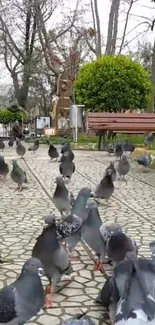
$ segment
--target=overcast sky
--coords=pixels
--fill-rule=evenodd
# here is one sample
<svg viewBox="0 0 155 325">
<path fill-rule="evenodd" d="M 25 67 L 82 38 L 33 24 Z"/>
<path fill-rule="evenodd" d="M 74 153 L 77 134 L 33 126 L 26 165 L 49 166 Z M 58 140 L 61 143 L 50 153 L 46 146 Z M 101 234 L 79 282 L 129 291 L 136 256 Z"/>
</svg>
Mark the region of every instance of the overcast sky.
<svg viewBox="0 0 155 325">
<path fill-rule="evenodd" d="M 132 9 L 130 18 L 127 31 L 128 35 L 127 40 L 129 43 L 129 48 L 126 48 L 126 52 L 129 49 L 134 51 L 136 48 L 138 38 L 142 42 L 149 41 L 153 42 L 154 40 L 155 30 L 154 32 L 148 31 L 147 34 L 142 32 L 148 27 L 142 23 L 140 26 L 136 27 L 138 24 L 154 17 L 155 17 L 155 4 L 152 4 L 151 0 L 137 0 Z M 106 43 L 106 39 L 108 26 L 109 13 L 111 1 L 109 0 L 98 0 L 99 11 L 100 17 L 101 27 L 103 38 L 104 43 Z M 125 13 L 127 12 L 128 6 L 121 4 L 119 23 L 118 38 L 121 38 L 124 25 L 125 17 L 126 17 Z M 5 68 L 5 65 L 0 61 L 0 84 L 2 85 L 11 83 L 11 79 L 9 76 L 9 74 Z M 72 8 L 73 8 L 76 0 L 66 0 L 66 5 L 70 3 Z M 91 15 L 88 11 L 85 18 L 87 22 L 91 20 Z M 59 20 L 57 12 L 56 16 L 56 20 Z M 89 0 L 84 0 L 88 2 L 89 4 Z M 125 3 L 128 0 L 124 0 Z"/>
</svg>

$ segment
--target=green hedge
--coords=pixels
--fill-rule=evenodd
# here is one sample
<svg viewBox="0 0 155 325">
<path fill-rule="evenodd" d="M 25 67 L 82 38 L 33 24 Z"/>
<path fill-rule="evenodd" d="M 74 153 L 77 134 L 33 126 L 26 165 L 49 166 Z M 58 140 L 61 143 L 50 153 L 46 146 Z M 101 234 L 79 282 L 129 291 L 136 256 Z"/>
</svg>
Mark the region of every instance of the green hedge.
<svg viewBox="0 0 155 325">
<path fill-rule="evenodd" d="M 12 112 L 7 109 L 3 109 L 5 110 L 0 110 L 0 123 L 3 124 L 7 125 L 8 124 L 17 121 L 15 120 L 21 121 L 21 120 L 23 116 L 24 115 L 20 112 Z"/>
</svg>

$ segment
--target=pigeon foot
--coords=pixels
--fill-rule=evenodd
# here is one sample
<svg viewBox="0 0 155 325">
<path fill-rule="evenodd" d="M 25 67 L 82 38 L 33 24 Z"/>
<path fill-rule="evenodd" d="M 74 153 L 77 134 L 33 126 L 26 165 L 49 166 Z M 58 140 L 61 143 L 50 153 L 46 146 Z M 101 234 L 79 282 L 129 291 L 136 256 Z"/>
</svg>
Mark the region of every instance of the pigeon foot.
<svg viewBox="0 0 155 325">
<path fill-rule="evenodd" d="M 52 308 L 52 296 L 50 295 L 46 295 L 44 304 L 43 309 Z"/>
<path fill-rule="evenodd" d="M 53 292 L 53 288 L 50 284 L 49 287 L 48 285 L 45 291 L 46 294 L 49 294 Z"/>
<path fill-rule="evenodd" d="M 97 261 L 95 264 L 94 271 L 102 271 L 103 266 L 103 262 L 101 261 Z"/>
<path fill-rule="evenodd" d="M 75 261 L 79 261 L 79 257 L 72 255 L 74 254 L 69 254 L 69 256 L 70 260 Z"/>
</svg>

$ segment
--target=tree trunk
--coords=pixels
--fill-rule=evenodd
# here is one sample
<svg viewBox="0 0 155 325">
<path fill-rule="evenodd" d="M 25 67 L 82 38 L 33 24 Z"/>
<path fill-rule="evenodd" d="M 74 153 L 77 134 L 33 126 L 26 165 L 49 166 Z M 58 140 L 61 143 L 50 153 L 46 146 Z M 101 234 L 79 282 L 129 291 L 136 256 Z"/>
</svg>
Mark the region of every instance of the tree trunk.
<svg viewBox="0 0 155 325">
<path fill-rule="evenodd" d="M 94 0 L 94 9 L 96 20 L 97 33 L 96 42 L 96 54 L 97 58 L 100 57 L 102 53 L 101 48 L 101 35 L 100 20 L 98 10 L 98 5 L 97 0 Z"/>
<path fill-rule="evenodd" d="M 120 4 L 120 0 L 117 0 L 117 2 L 115 8 L 115 12 L 113 26 L 113 36 L 111 44 L 111 54 L 115 54 L 116 46 L 117 39 L 118 25 L 119 9 Z"/>
<path fill-rule="evenodd" d="M 151 76 L 152 89 L 151 96 L 147 109 L 147 111 L 151 113 L 152 112 L 154 111 L 155 94 L 155 39 L 154 42 L 152 57 L 152 61 Z"/>
<path fill-rule="evenodd" d="M 110 12 L 109 17 L 108 28 L 108 32 L 106 48 L 105 52 L 107 55 L 114 54 L 115 52 L 116 42 L 117 38 L 118 20 L 119 10 L 120 0 L 112 0 Z"/>
</svg>

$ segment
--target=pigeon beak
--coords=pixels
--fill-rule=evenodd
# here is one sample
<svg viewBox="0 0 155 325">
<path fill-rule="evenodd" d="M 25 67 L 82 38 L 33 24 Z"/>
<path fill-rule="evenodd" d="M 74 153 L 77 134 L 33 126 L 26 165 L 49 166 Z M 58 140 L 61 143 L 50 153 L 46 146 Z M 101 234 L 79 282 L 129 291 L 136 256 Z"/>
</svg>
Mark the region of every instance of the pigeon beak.
<svg viewBox="0 0 155 325">
<path fill-rule="evenodd" d="M 43 268 L 38 268 L 38 274 L 41 278 L 42 277 L 44 276 L 44 272 Z"/>
</svg>

